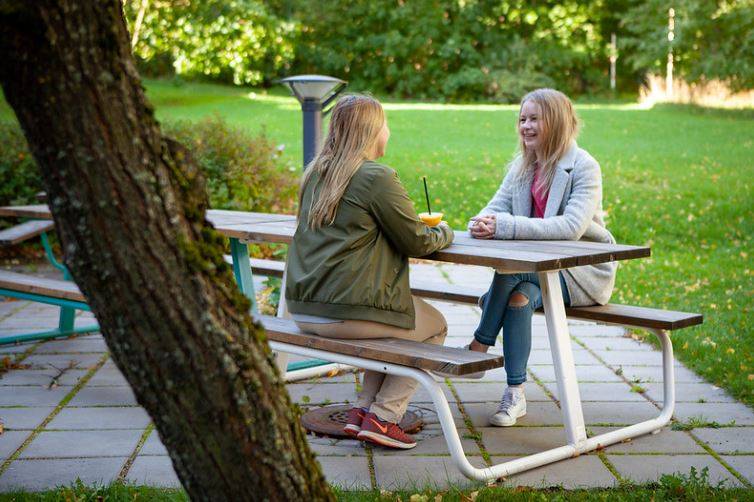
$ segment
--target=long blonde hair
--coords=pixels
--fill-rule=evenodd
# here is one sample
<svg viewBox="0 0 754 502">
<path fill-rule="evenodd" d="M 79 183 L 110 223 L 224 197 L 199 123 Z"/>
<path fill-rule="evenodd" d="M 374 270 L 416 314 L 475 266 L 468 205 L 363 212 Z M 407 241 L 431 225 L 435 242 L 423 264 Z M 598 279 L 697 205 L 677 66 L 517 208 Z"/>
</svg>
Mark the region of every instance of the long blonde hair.
<svg viewBox="0 0 754 502">
<path fill-rule="evenodd" d="M 530 92 L 524 96 L 521 102 L 521 109 L 527 101 L 532 101 L 539 106 L 541 113 L 539 118 L 540 126 L 540 147 L 542 158 L 539 164 L 540 173 L 538 179 L 540 185 L 534 188 L 540 192 L 548 192 L 555 174 L 555 167 L 577 137 L 579 130 L 579 121 L 572 104 L 568 97 L 560 91 L 548 88 L 541 88 Z M 519 178 L 524 178 L 534 171 L 537 159 L 536 151 L 527 149 L 519 133 L 519 151 L 522 164 L 518 174 Z"/>
<path fill-rule="evenodd" d="M 320 151 L 308 165 L 299 190 L 299 216 L 301 213 L 304 190 L 314 175 L 319 175 L 317 183 L 319 191 L 312 194 L 311 204 L 308 216 L 308 224 L 311 229 L 316 229 L 333 223 L 341 199 L 351 179 L 375 144 L 379 134 L 385 122 L 385 115 L 381 105 L 373 96 L 352 94 L 341 97 L 333 108 L 327 136 Z"/>
</svg>

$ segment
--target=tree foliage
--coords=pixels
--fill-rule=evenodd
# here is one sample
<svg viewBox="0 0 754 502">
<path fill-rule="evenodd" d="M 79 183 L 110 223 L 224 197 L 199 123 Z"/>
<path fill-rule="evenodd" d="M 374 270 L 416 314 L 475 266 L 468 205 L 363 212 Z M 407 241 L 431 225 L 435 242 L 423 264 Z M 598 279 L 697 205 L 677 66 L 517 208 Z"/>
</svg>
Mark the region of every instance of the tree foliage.
<svg viewBox="0 0 754 502">
<path fill-rule="evenodd" d="M 573 95 L 607 91 L 610 35 L 616 33 L 620 49 L 618 60 L 619 89 L 632 91 L 645 73 L 664 73 L 668 50 L 674 48 L 676 75 L 693 82 L 719 78 L 737 89 L 754 87 L 754 0 L 536 0 L 294 0 L 127 0 L 126 9 L 135 42 L 135 53 L 156 73 L 172 68 L 179 74 L 202 75 L 243 84 L 268 84 L 280 76 L 295 73 L 326 73 L 349 80 L 352 88 L 404 97 L 427 99 L 515 101 L 530 89 L 551 85 Z M 675 40 L 668 42 L 668 9 L 676 9 Z"/>
<path fill-rule="evenodd" d="M 692 82 L 719 79 L 727 82 L 735 89 L 754 88 L 754 1 L 748 0 L 643 0 L 626 11 L 621 25 L 628 34 L 622 47 L 636 70 L 664 74 L 668 51 L 672 48 L 674 56 L 674 69 L 679 75 Z M 668 35 L 668 20 L 670 7 L 674 9 L 674 37 L 670 41 Z"/>
<path fill-rule="evenodd" d="M 303 71 L 316 71 L 338 75 L 351 80 L 354 87 L 382 91 L 395 95 L 429 98 L 512 100 L 532 88 L 553 85 L 574 92 L 585 92 L 596 89 L 606 73 L 604 40 L 593 22 L 600 17 L 599 2 L 555 1 L 530 2 L 523 0 L 500 1 L 496 0 L 320 0 L 315 12 L 306 0 L 286 1 L 287 8 L 301 24 L 301 37 L 298 48 L 297 68 Z M 348 13 L 349 22 L 342 21 L 344 11 Z"/>
<path fill-rule="evenodd" d="M 287 69 L 294 56 L 295 23 L 278 18 L 272 14 L 261 0 L 126 0 L 124 5 L 129 24 L 135 54 L 144 61 L 158 64 L 167 60 L 179 74 L 192 75 L 201 75 L 238 84 L 258 84 L 265 83 Z"/>
</svg>

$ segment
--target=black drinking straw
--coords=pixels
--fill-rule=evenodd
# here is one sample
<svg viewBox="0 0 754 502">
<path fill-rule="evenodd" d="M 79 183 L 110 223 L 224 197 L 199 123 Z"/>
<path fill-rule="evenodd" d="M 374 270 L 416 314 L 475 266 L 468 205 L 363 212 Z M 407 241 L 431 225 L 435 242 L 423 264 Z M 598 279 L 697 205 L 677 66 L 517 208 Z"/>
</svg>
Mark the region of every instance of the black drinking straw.
<svg viewBox="0 0 754 502">
<path fill-rule="evenodd" d="M 426 176 L 421 177 L 423 179 L 425 194 L 426 200 L 427 202 L 428 212 L 431 216 L 431 210 L 429 198 L 427 185 Z"/>
</svg>

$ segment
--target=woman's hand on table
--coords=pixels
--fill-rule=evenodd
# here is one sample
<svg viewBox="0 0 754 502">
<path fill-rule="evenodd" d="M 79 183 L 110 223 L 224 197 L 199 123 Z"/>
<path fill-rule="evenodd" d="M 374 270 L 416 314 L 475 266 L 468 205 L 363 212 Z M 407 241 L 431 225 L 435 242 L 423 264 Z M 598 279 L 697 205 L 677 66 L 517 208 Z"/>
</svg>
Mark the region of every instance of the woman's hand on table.
<svg viewBox="0 0 754 502">
<path fill-rule="evenodd" d="M 494 213 L 493 215 L 486 215 L 472 218 L 471 221 L 475 223 L 469 228 L 472 238 L 483 239 L 490 239 L 494 238 L 496 226 L 496 221 Z"/>
</svg>

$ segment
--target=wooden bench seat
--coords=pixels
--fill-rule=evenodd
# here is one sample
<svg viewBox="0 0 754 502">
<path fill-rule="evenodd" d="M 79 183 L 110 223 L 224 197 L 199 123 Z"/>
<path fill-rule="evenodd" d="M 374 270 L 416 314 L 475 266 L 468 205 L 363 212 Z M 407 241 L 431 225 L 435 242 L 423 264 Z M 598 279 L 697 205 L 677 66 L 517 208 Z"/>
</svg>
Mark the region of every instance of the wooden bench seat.
<svg viewBox="0 0 754 502">
<path fill-rule="evenodd" d="M 270 340 L 342 354 L 429 370 L 439 371 L 453 375 L 462 375 L 500 367 L 504 364 L 501 356 L 484 354 L 453 348 L 397 339 L 345 340 L 329 339 L 301 332 L 292 320 L 261 315 L 261 319 Z M 15 291 L 53 298 L 85 302 L 84 296 L 73 282 L 38 277 L 6 271 L 0 271 L 0 289 Z"/>
<path fill-rule="evenodd" d="M 33 276 L 4 270 L 0 270 L 0 289 L 3 289 L 58 299 L 75 301 L 84 303 L 86 300 L 84 296 L 80 291 L 76 284 L 70 281 L 51 279 Z"/>
<path fill-rule="evenodd" d="M 480 353 L 457 348 L 398 339 L 394 338 L 368 339 L 341 339 L 327 338 L 302 332 L 292 320 L 270 316 L 260 316 L 269 340 L 340 354 L 416 368 L 441 372 L 460 376 L 476 372 L 503 367 L 503 357 L 499 355 Z"/>
<path fill-rule="evenodd" d="M 54 228 L 54 223 L 50 220 L 31 220 L 0 231 L 0 246 L 7 246 L 14 245 L 51 230 Z"/>
<path fill-rule="evenodd" d="M 636 327 L 650 329 L 675 330 L 703 323 L 703 316 L 698 314 L 627 305 L 609 304 L 604 306 L 574 307 L 566 308 L 566 316 L 573 319 L 588 320 L 608 324 Z M 487 285 L 476 287 L 460 286 L 451 284 L 439 283 L 417 279 L 415 273 L 411 280 L 412 293 L 421 297 L 458 303 L 477 304 L 480 296 L 486 292 Z M 251 259 L 251 266 L 255 274 L 282 277 L 285 264 L 281 261 L 258 259 Z"/>
</svg>

